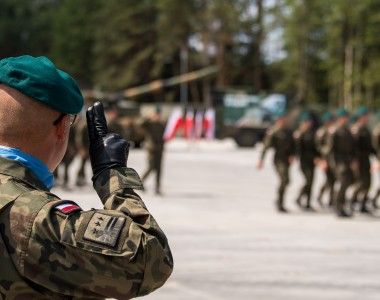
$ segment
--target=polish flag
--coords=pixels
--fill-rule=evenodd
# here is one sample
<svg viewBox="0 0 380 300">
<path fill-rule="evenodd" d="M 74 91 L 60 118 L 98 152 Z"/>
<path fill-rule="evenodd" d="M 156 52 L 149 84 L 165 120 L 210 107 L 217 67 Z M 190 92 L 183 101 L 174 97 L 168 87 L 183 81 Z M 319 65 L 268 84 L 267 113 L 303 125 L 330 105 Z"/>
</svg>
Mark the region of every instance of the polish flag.
<svg viewBox="0 0 380 300">
<path fill-rule="evenodd" d="M 164 134 L 164 141 L 168 141 L 175 137 L 176 134 L 179 128 L 182 127 L 184 122 L 183 119 L 182 109 L 181 108 L 178 108 L 174 109 L 167 122 Z"/>
<path fill-rule="evenodd" d="M 210 108 L 206 110 L 203 123 L 204 128 L 205 132 L 205 138 L 208 139 L 214 139 L 215 137 L 215 110 L 211 108 Z"/>
<path fill-rule="evenodd" d="M 187 138 L 188 139 L 193 137 L 194 121 L 194 111 L 190 109 L 188 109 L 186 113 L 185 128 L 185 138 Z"/>
</svg>

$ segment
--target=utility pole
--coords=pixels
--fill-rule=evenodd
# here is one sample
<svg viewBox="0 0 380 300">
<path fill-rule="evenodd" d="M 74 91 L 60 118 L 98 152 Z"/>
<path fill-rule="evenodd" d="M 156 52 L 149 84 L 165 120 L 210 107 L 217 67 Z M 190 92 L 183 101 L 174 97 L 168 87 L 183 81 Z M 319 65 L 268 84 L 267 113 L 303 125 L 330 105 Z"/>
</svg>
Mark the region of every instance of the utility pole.
<svg viewBox="0 0 380 300">
<path fill-rule="evenodd" d="M 188 73 L 188 49 L 187 45 L 183 45 L 181 48 L 180 53 L 180 74 L 182 75 Z M 180 85 L 180 100 L 183 107 L 185 109 L 188 103 L 188 83 L 183 81 Z"/>
</svg>

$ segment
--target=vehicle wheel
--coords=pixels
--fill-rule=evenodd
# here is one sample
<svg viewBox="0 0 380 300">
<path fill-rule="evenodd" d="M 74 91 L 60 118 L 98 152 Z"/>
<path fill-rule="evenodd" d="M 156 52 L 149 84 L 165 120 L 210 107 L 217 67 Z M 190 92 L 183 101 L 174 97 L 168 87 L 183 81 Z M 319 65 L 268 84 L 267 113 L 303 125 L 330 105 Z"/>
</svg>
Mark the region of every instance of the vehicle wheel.
<svg viewBox="0 0 380 300">
<path fill-rule="evenodd" d="M 257 142 L 259 138 L 257 134 L 251 129 L 246 129 L 242 128 L 244 129 L 239 129 L 234 138 L 238 146 L 243 147 L 254 147 Z"/>
</svg>

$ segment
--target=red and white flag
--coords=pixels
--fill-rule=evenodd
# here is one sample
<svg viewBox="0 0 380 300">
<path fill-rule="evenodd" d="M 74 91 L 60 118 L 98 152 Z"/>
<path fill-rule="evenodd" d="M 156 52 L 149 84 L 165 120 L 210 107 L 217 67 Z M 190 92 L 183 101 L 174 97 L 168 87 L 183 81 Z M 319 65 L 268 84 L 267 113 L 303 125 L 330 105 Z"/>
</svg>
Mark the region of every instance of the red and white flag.
<svg viewBox="0 0 380 300">
<path fill-rule="evenodd" d="M 214 139 L 215 137 L 215 110 L 211 108 L 210 108 L 206 110 L 203 123 L 205 132 L 205 138 L 208 139 Z"/>
<path fill-rule="evenodd" d="M 185 128 L 185 138 L 189 139 L 193 137 L 194 121 L 194 111 L 190 109 L 188 109 L 186 113 Z"/>
<path fill-rule="evenodd" d="M 164 134 L 164 140 L 167 141 L 171 140 L 176 134 L 178 130 L 182 125 L 183 127 L 183 117 L 182 110 L 181 108 L 178 108 L 174 109 L 167 122 Z"/>
</svg>

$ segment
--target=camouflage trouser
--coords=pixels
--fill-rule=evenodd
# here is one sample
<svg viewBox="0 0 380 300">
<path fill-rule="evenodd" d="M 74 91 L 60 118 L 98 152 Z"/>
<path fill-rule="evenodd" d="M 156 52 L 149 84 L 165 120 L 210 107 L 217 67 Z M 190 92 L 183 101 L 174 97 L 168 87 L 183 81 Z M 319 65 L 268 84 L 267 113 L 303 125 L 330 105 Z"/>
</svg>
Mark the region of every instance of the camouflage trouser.
<svg viewBox="0 0 380 300">
<path fill-rule="evenodd" d="M 334 199 L 334 191 L 335 177 L 334 170 L 333 170 L 331 165 L 329 163 L 325 171 L 325 182 L 322 186 L 319 193 L 318 197 L 318 201 L 322 204 L 322 197 L 326 190 L 329 191 L 329 204 L 330 206 L 333 205 Z"/>
<path fill-rule="evenodd" d="M 153 170 L 156 174 L 156 191 L 158 192 L 160 191 L 161 177 L 161 167 L 162 161 L 163 151 L 149 151 L 148 154 L 148 168 L 144 173 L 142 177 L 142 178 L 143 183 Z"/>
<path fill-rule="evenodd" d="M 279 160 L 275 160 L 274 162 L 275 168 L 279 178 L 280 182 L 278 190 L 278 196 L 277 201 L 276 203 L 279 208 L 283 207 L 284 203 L 284 195 L 287 187 L 289 183 L 289 162 L 287 161 Z"/>
<path fill-rule="evenodd" d="M 359 166 L 357 170 L 355 170 L 354 174 L 355 182 L 355 186 L 352 201 L 353 204 L 359 202 L 357 201 L 361 201 L 362 208 L 366 207 L 366 206 L 368 199 L 368 195 L 371 183 L 371 178 L 370 161 L 368 160 L 361 160 L 363 161 L 359 161 Z M 361 199 L 359 199 L 359 196 L 361 196 Z"/>
<path fill-rule="evenodd" d="M 314 177 L 314 162 L 312 161 L 302 162 L 301 160 L 301 170 L 304 176 L 305 180 L 305 182 L 303 186 L 300 191 L 300 193 L 298 199 L 301 200 L 301 198 L 306 197 L 306 207 L 310 207 L 311 194 Z"/>
<path fill-rule="evenodd" d="M 336 209 L 339 213 L 343 210 L 346 203 L 346 192 L 348 188 L 352 185 L 353 181 L 353 174 L 349 162 L 338 162 L 335 164 L 336 180 L 339 184 L 339 187 L 336 196 L 335 201 Z"/>
</svg>

